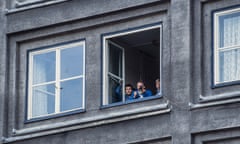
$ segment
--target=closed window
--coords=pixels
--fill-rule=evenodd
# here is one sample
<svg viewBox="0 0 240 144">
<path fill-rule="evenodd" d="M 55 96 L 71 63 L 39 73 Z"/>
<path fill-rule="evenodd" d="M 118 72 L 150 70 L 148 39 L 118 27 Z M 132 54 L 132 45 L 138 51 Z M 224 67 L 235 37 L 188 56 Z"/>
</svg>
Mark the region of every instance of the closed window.
<svg viewBox="0 0 240 144">
<path fill-rule="evenodd" d="M 85 49 L 85 42 L 82 41 L 49 48 L 38 50 L 29 51 L 28 56 L 29 56 L 28 63 L 28 119 L 56 114 L 77 110 L 84 109 L 84 99 L 85 71 L 84 53 Z"/>
<path fill-rule="evenodd" d="M 226 83 L 233 83 L 240 80 L 240 8 L 236 8 L 238 9 L 234 9 L 228 10 L 215 12 L 214 15 L 214 68 L 214 84 L 216 85 Z"/>
<path fill-rule="evenodd" d="M 134 28 L 130 30 L 125 30 L 118 32 L 103 35 L 103 97 L 102 102 L 103 106 L 105 105 L 120 104 L 128 102 L 132 102 L 161 96 L 160 82 L 161 76 L 161 24 L 157 24 L 149 25 L 138 28 Z"/>
</svg>

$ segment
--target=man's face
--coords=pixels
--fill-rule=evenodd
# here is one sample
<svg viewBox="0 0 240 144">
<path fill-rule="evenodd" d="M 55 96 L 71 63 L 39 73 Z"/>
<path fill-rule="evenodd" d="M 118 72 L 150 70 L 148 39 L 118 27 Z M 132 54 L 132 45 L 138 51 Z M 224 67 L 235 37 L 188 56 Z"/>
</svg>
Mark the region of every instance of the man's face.
<svg viewBox="0 0 240 144">
<path fill-rule="evenodd" d="M 125 89 L 126 96 L 127 95 L 131 95 L 132 91 L 132 88 L 129 86 L 128 85 Z"/>
<path fill-rule="evenodd" d="M 156 80 L 155 85 L 157 89 L 160 89 L 160 81 L 158 80 Z"/>
<path fill-rule="evenodd" d="M 145 87 L 143 83 L 142 82 L 138 82 L 137 85 L 137 89 L 143 91 L 141 90 L 145 89 Z"/>
</svg>

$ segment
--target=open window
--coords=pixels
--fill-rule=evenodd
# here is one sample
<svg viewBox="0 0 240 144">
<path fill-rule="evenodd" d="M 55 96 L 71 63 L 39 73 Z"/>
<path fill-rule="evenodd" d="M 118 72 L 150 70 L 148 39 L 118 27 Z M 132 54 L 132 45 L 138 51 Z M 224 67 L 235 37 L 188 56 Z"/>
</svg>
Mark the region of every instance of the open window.
<svg viewBox="0 0 240 144">
<path fill-rule="evenodd" d="M 138 91 L 137 83 L 140 81 L 144 83 L 144 88 L 149 91 L 148 97 L 154 97 L 161 96 L 160 80 L 161 78 L 161 24 L 154 24 L 156 25 L 147 26 L 110 34 L 104 34 L 103 37 L 103 102 L 102 100 L 103 105 L 107 105 L 117 103 L 123 103 L 131 100 L 132 101 L 143 98 L 146 96 L 141 97 Z M 128 90 L 127 90 L 129 86 L 133 90 L 130 94 Z M 158 89 L 156 86 L 156 79 L 159 84 Z"/>
</svg>

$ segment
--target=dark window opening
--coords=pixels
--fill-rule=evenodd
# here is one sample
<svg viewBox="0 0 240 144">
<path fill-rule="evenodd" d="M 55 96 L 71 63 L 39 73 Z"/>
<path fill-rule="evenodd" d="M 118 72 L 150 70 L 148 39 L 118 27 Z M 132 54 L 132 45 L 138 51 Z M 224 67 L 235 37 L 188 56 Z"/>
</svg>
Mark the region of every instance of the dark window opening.
<svg viewBox="0 0 240 144">
<path fill-rule="evenodd" d="M 156 27 L 145 29 L 125 33 L 121 33 L 118 35 L 111 36 L 104 39 L 105 43 L 105 64 L 104 91 L 104 95 L 103 104 L 105 105 L 113 103 L 122 102 L 138 99 L 146 97 L 155 96 L 160 95 L 161 90 L 156 88 L 156 81 L 158 81 L 160 86 L 160 69 L 161 65 L 160 42 L 160 26 Z M 144 82 L 144 86 L 142 83 L 137 86 L 138 81 Z M 127 90 L 132 89 L 132 94 Z M 145 87 L 145 90 L 141 91 L 141 87 L 143 90 Z M 144 93 L 148 92 L 148 94 Z"/>
</svg>

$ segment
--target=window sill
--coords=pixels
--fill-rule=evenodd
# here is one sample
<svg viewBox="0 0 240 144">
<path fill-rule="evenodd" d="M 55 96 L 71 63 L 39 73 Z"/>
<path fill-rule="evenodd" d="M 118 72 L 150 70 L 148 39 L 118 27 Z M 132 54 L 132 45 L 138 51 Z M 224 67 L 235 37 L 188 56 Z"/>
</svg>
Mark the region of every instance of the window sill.
<svg viewBox="0 0 240 144">
<path fill-rule="evenodd" d="M 126 105 L 134 103 L 138 103 L 146 101 L 158 99 L 164 97 L 161 95 L 159 96 L 152 96 L 138 99 L 129 101 L 121 102 L 114 103 L 106 105 L 103 105 L 99 108 L 101 109 L 105 109 L 115 107 Z"/>
<path fill-rule="evenodd" d="M 77 110 L 71 111 L 59 113 L 58 114 L 54 114 L 40 117 L 32 118 L 27 120 L 26 119 L 24 123 L 26 124 L 30 123 L 35 122 L 46 120 L 53 119 L 51 118 L 56 118 L 66 116 L 77 114 L 82 113 L 87 111 L 84 109 L 79 109 Z"/>
<path fill-rule="evenodd" d="M 240 83 L 240 81 L 238 80 L 230 82 L 225 82 L 217 84 L 212 84 L 212 88 L 211 86 L 212 89 L 224 87 L 228 86 L 239 85 Z"/>
<path fill-rule="evenodd" d="M 238 92 L 232 92 L 220 94 L 211 96 L 204 96 L 200 95 L 199 98 L 200 103 L 203 103 L 210 102 L 223 100 L 236 98 L 240 98 L 240 91 L 236 91 Z"/>
<path fill-rule="evenodd" d="M 235 103 L 240 103 L 240 91 L 236 91 L 238 92 L 232 92 L 226 93 L 210 96 L 204 96 L 200 95 L 199 98 L 199 104 L 197 104 L 189 103 L 190 108 L 191 110 L 204 108 L 209 107 L 221 105 Z"/>
<path fill-rule="evenodd" d="M 144 106 L 136 110 L 129 110 L 116 112 L 112 112 L 107 114 L 100 114 L 96 116 L 88 117 L 83 118 L 64 122 L 61 122 L 43 125 L 34 127 L 16 130 L 13 130 L 13 137 L 3 138 L 3 143 L 8 143 L 25 140 L 48 135 L 56 134 L 68 131 L 70 131 L 87 128 L 99 126 L 114 123 L 124 121 L 146 117 L 162 114 L 171 113 L 171 109 L 168 102 L 163 104 L 154 105 L 148 106 Z"/>
</svg>

